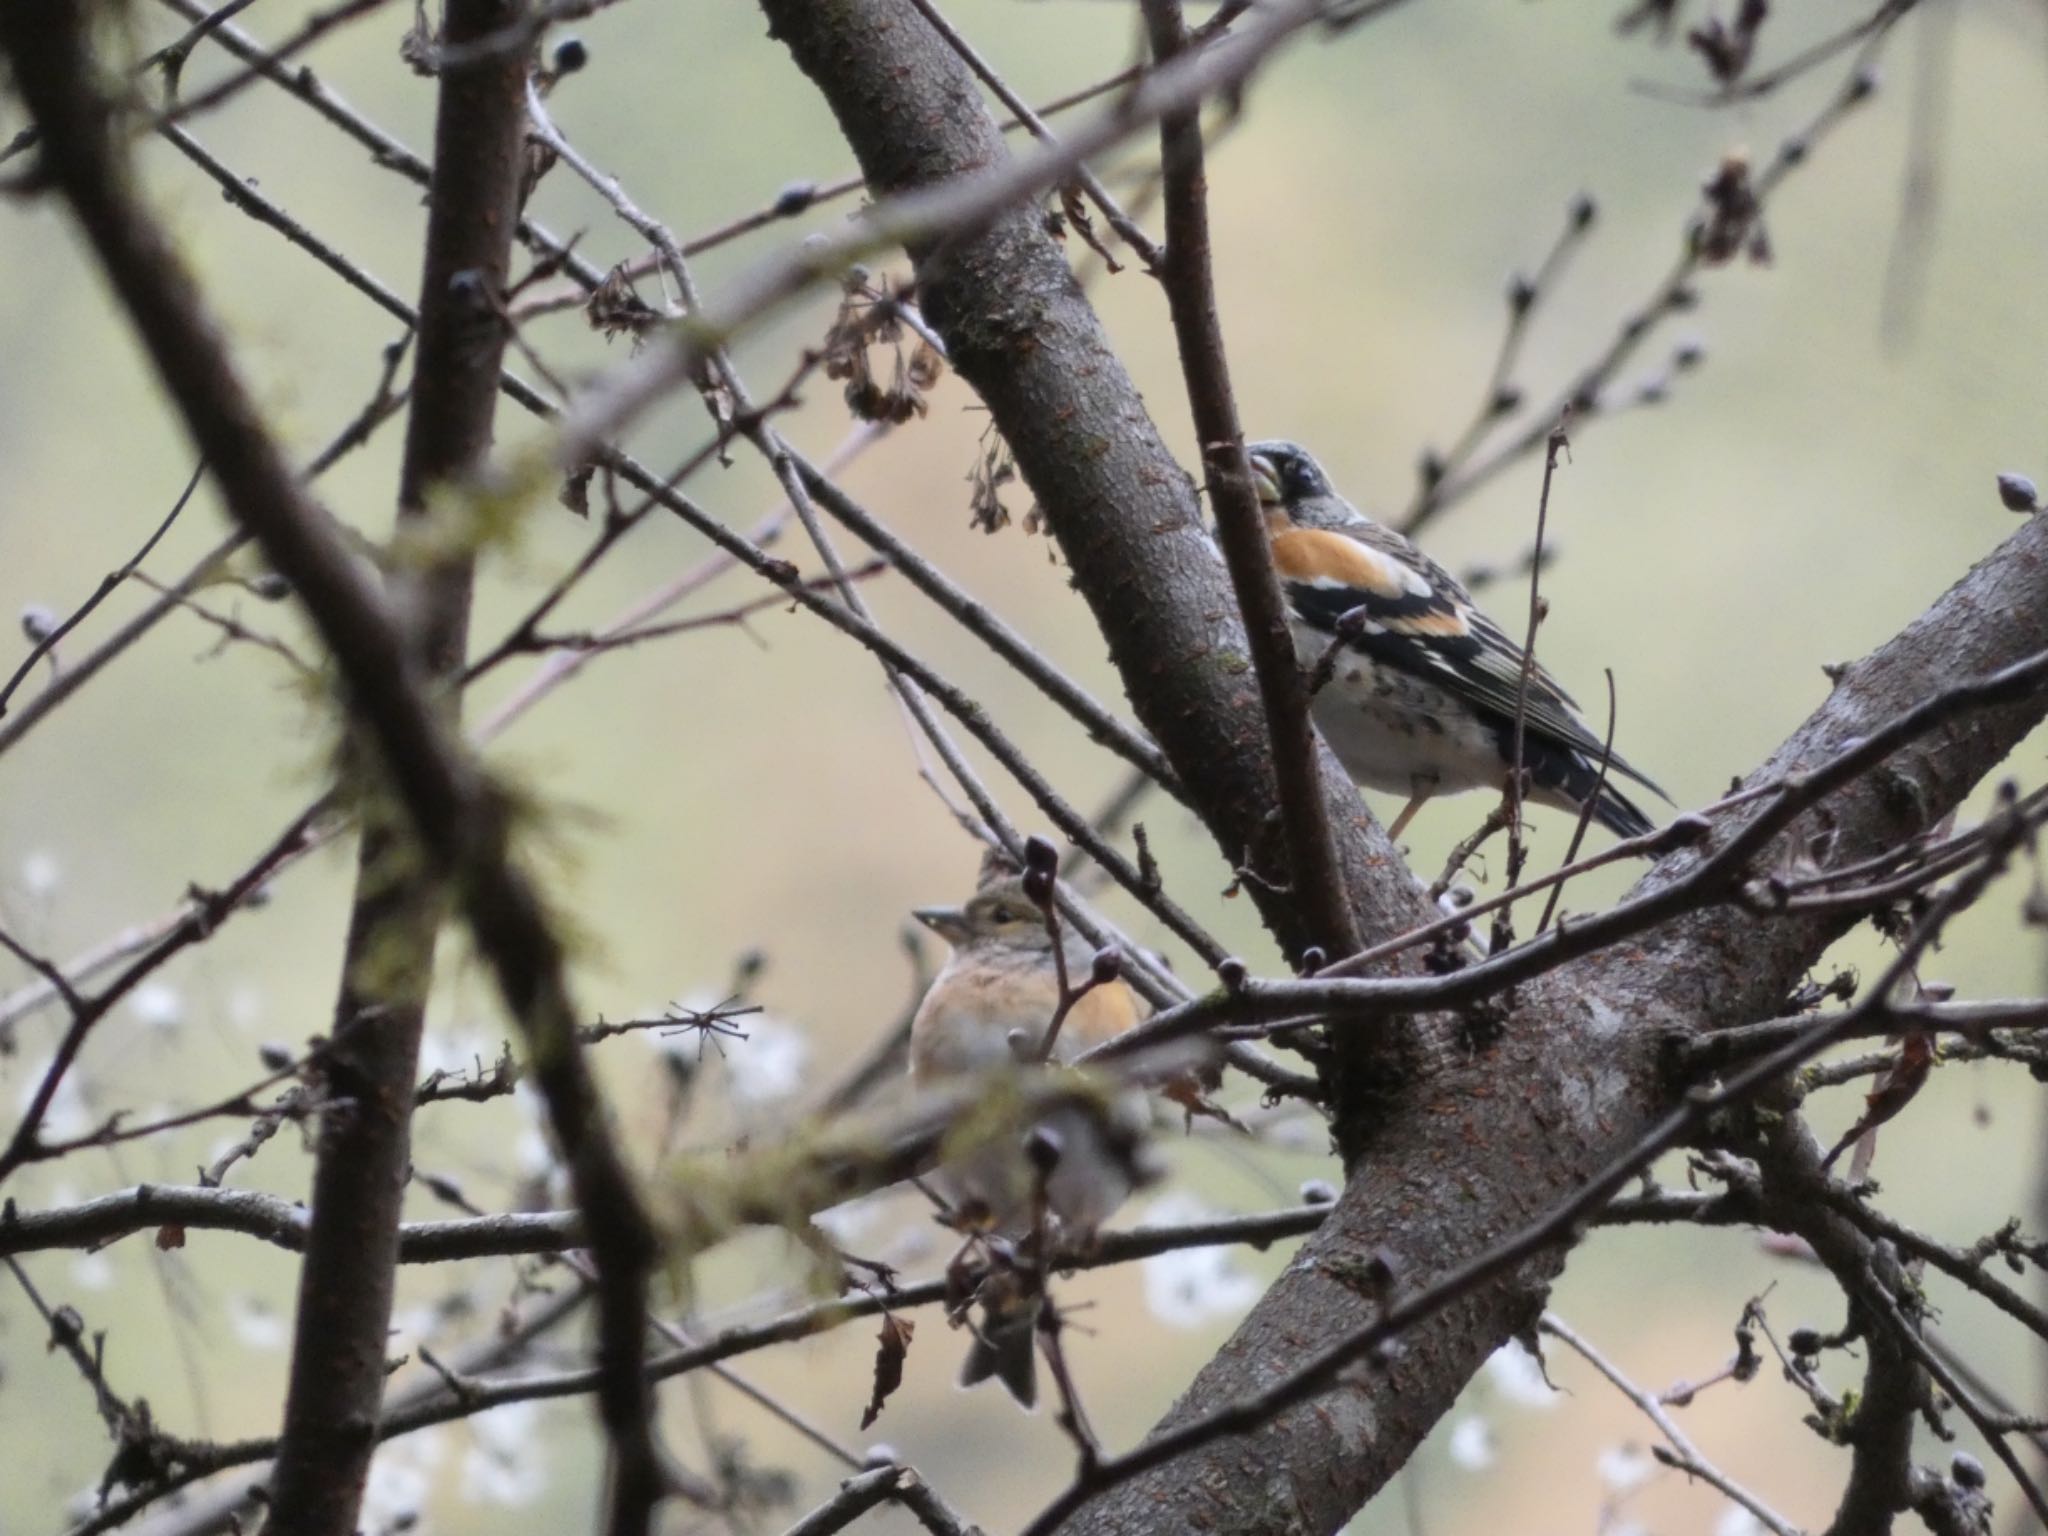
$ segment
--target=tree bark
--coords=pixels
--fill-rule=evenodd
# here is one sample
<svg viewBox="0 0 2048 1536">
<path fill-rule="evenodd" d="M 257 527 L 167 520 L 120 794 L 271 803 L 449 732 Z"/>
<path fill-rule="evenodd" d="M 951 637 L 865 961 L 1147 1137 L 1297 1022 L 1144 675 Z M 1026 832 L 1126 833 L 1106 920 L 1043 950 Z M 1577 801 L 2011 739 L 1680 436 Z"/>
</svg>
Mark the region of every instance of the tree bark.
<svg viewBox="0 0 2048 1536">
<path fill-rule="evenodd" d="M 387 1352 L 422 1029 L 433 978 L 436 940 L 449 908 L 447 888 L 416 851 L 395 798 L 376 790 L 364 798 L 362 834 L 331 1047 L 321 1062 L 322 1089 L 333 1105 L 320 1123 L 283 1428 L 272 1488 L 275 1528 L 313 1536 L 348 1536 L 355 1528 L 388 1374 Z M 411 402 L 398 498 L 398 528 L 424 524 L 431 490 L 472 477 L 489 453 L 505 331 L 498 305 L 506 287 L 521 181 L 526 65 L 524 50 L 499 48 L 441 74 Z M 475 558 L 466 551 L 395 571 L 390 585 L 423 677 L 440 686 L 459 674 L 465 660 Z M 443 39 L 455 47 L 498 34 L 519 21 L 525 0 L 448 0 Z"/>
</svg>

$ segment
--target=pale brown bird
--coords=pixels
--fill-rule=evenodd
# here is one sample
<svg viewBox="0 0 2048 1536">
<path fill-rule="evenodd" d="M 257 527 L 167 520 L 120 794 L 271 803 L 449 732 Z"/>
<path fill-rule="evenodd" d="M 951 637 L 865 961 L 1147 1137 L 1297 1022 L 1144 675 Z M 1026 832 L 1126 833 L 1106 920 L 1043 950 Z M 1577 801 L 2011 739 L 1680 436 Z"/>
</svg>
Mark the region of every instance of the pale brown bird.
<svg viewBox="0 0 2048 1536">
<path fill-rule="evenodd" d="M 989 884 L 964 906 L 920 909 L 913 915 L 952 945 L 952 955 L 934 979 L 912 1020 L 909 1054 L 911 1082 L 921 1090 L 1038 1061 L 1061 998 L 1053 941 L 1045 916 L 1019 877 Z M 950 1158 L 936 1174 L 937 1186 L 964 1225 L 1010 1240 L 1031 1233 L 1036 1192 L 1042 1180 L 1046 1209 L 1063 1237 L 1085 1239 L 1126 1201 L 1138 1179 L 1134 1153 L 1148 1117 L 1142 1094 L 1121 1095 L 1107 1113 L 1078 1103 L 1052 1111 L 1025 1137 L 1007 1137 Z M 1071 990 L 1086 986 L 1061 1024 L 1051 1058 L 1063 1063 L 1131 1028 L 1150 1007 L 1118 976 L 1091 982 L 1095 954 L 1077 934 L 1062 926 L 1061 943 Z M 1032 1296 L 1007 1309 L 993 1305 L 963 1368 L 960 1385 L 971 1386 L 995 1375 L 1026 1408 L 1035 1404 L 1034 1335 L 1039 1303 Z"/>
</svg>

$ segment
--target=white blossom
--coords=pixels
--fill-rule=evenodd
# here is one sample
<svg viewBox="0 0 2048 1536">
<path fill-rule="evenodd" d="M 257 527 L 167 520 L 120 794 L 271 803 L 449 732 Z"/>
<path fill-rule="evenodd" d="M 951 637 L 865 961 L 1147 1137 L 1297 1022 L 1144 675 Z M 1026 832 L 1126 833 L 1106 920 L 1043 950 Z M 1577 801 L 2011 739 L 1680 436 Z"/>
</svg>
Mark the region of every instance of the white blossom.
<svg viewBox="0 0 2048 1536">
<path fill-rule="evenodd" d="M 1448 1443 L 1448 1454 L 1455 1465 L 1467 1471 L 1479 1471 L 1490 1467 L 1496 1459 L 1497 1449 L 1491 1425 L 1483 1418 L 1473 1414 L 1460 1420 L 1452 1427 Z"/>
<path fill-rule="evenodd" d="M 558 1160 L 548 1132 L 545 1104 L 529 1080 L 522 1080 L 515 1085 L 512 1097 L 523 1124 L 514 1144 L 515 1164 L 521 1176 L 528 1179 L 544 1179 L 556 1170 Z"/>
<path fill-rule="evenodd" d="M 1256 1300 L 1260 1290 L 1257 1280 L 1238 1265 L 1233 1249 L 1218 1247 L 1175 1249 L 1148 1257 L 1141 1264 L 1147 1304 L 1152 1313 L 1168 1326 L 1192 1330 L 1241 1313 Z M 1210 1218 L 1216 1213 L 1188 1194 L 1175 1192 L 1152 1202 L 1145 1221 L 1150 1226 L 1178 1225 Z"/>
<path fill-rule="evenodd" d="M 107 1289 L 114 1281 L 113 1265 L 104 1251 L 80 1251 L 73 1259 L 71 1271 L 74 1282 L 81 1288 L 95 1291 Z"/>
<path fill-rule="evenodd" d="M 248 1294 L 236 1294 L 229 1297 L 227 1307 L 230 1326 L 238 1340 L 251 1350 L 268 1352 L 282 1348 L 287 1340 L 287 1327 L 281 1314 L 264 1299 Z"/>
<path fill-rule="evenodd" d="M 427 1077 L 438 1071 L 453 1075 L 490 1067 L 498 1057 L 498 1045 L 485 1029 L 472 1025 L 459 1025 L 453 1027 L 428 1030 L 423 1038 L 420 1059 L 420 1077 Z"/>
<path fill-rule="evenodd" d="M 265 1015 L 268 1007 L 262 990 L 252 983 L 242 982 L 234 985 L 227 995 L 226 1014 L 231 1024 L 244 1033 L 250 1033 Z"/>
<path fill-rule="evenodd" d="M 151 981 L 137 987 L 128 1005 L 138 1021 L 148 1028 L 167 1033 L 174 1030 L 185 1021 L 185 1007 L 182 995 L 173 987 L 161 981 Z"/>
<path fill-rule="evenodd" d="M 1487 1362 L 1486 1371 L 1495 1388 L 1506 1401 L 1522 1407 L 1548 1409 L 1555 1406 L 1558 1393 L 1545 1378 L 1541 1362 L 1519 1342 L 1511 1341 L 1496 1350 Z"/>
<path fill-rule="evenodd" d="M 725 1042 L 725 1066 L 734 1096 L 742 1103 L 751 1106 L 769 1105 L 788 1099 L 805 1086 L 805 1074 L 811 1054 L 808 1040 L 795 1024 L 766 1014 L 751 1017 L 744 1022 L 745 1037 Z"/>
<path fill-rule="evenodd" d="M 472 1442 L 461 1463 L 461 1494 L 466 1502 L 519 1506 L 530 1504 L 545 1490 L 547 1478 L 542 1448 L 540 1404 L 531 1401 L 508 1403 L 468 1419 Z"/>
<path fill-rule="evenodd" d="M 1635 1443 L 1624 1443 L 1606 1448 L 1597 1459 L 1596 1470 L 1603 1485 L 1613 1494 L 1625 1494 L 1642 1485 L 1649 1477 L 1655 1464 L 1647 1451 Z"/>
<path fill-rule="evenodd" d="M 55 892 L 62 880 L 62 868 L 55 856 L 46 850 L 37 850 L 28 854 L 21 863 L 19 874 L 20 883 L 25 893 L 35 898 L 46 898 Z"/>
<path fill-rule="evenodd" d="M 1260 1139 L 1264 1144 L 1278 1150 L 1317 1156 L 1327 1155 L 1329 1145 L 1328 1124 L 1318 1118 L 1301 1118 L 1282 1120 L 1260 1129 Z"/>
<path fill-rule="evenodd" d="M 394 1338 L 431 1342 L 438 1328 L 441 1315 L 436 1307 L 426 1304 L 407 1307 L 394 1307 L 388 1328 Z"/>
<path fill-rule="evenodd" d="M 1731 1504 L 1726 1508 L 1713 1528 L 1713 1536 L 1759 1536 L 1765 1529 L 1757 1517 L 1744 1507 Z"/>
<path fill-rule="evenodd" d="M 425 1506 L 434 1486 L 433 1470 L 440 1460 L 443 1442 L 441 1430 L 426 1430 L 388 1442 L 376 1451 L 366 1482 L 359 1522 L 360 1530 L 371 1533 L 399 1531 L 418 1532 L 424 1524 Z"/>
</svg>

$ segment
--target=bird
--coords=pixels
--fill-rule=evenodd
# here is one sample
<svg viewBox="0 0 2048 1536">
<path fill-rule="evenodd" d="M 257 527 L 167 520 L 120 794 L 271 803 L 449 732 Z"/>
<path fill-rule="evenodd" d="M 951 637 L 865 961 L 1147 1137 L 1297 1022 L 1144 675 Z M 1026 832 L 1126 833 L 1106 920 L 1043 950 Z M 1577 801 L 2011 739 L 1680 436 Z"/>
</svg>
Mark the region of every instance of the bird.
<svg viewBox="0 0 2048 1536">
<path fill-rule="evenodd" d="M 952 947 L 913 1015 L 908 1052 L 911 1085 L 921 1091 L 1008 1071 L 1039 1059 L 1062 997 L 1053 926 L 1023 877 L 998 877 L 962 906 L 919 908 L 912 915 Z M 1065 1242 L 1085 1241 L 1121 1206 L 1144 1176 L 1137 1150 L 1150 1113 L 1142 1093 L 1121 1094 L 1107 1107 L 1076 1104 L 1054 1109 L 1024 1136 L 1009 1137 L 949 1156 L 934 1178 L 962 1227 L 1014 1243 L 1032 1236 L 1040 1180 L 1047 1214 Z M 1148 1004 L 1067 925 L 1060 923 L 1057 940 L 1074 1000 L 1053 1043 L 1052 1060 L 1065 1062 L 1131 1028 L 1149 1013 Z M 1027 1409 L 1036 1403 L 1034 1341 L 1040 1300 L 1010 1275 L 982 1287 L 987 1321 L 978 1331 L 959 1378 L 964 1388 L 994 1377 Z"/>
<path fill-rule="evenodd" d="M 1431 796 L 1505 786 L 1515 754 L 1515 721 L 1526 668 L 1522 753 L 1529 802 L 1578 812 L 1592 799 L 1591 817 L 1621 838 L 1652 832 L 1654 822 L 1614 781 L 1623 776 L 1668 801 L 1669 797 L 1590 730 L 1562 686 L 1478 607 L 1462 584 L 1402 535 L 1368 518 L 1336 492 L 1321 466 L 1303 447 L 1285 440 L 1266 440 L 1245 447 L 1299 659 L 1308 670 L 1334 663 L 1312 703 L 1312 715 L 1337 758 L 1359 786 L 1410 797 L 1387 831 L 1396 839 Z"/>
</svg>

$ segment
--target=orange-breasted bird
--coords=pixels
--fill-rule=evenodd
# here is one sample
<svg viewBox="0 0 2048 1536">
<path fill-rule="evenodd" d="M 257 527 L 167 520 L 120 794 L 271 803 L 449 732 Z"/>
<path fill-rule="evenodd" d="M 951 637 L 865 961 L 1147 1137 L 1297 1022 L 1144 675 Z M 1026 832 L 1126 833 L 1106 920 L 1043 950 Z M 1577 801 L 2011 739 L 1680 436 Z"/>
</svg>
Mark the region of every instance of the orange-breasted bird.
<svg viewBox="0 0 2048 1536">
<path fill-rule="evenodd" d="M 1506 786 L 1514 753 L 1515 720 L 1525 665 L 1525 650 L 1479 610 L 1462 584 L 1403 536 L 1371 520 L 1337 494 L 1317 462 L 1297 444 L 1274 440 L 1246 445 L 1300 662 L 1315 669 L 1335 642 L 1334 667 L 1311 707 L 1321 733 L 1357 784 L 1410 797 L 1388 831 L 1397 838 L 1423 803 L 1435 795 Z M 1521 752 L 1530 802 L 1578 812 L 1591 797 L 1593 819 L 1623 838 L 1647 833 L 1654 824 L 1615 782 L 1625 776 L 1665 799 L 1662 790 L 1615 753 L 1602 783 L 1603 741 L 1588 728 L 1565 689 L 1539 664 L 1528 669 Z"/>
<path fill-rule="evenodd" d="M 1053 939 L 1044 914 L 1019 878 L 1003 878 L 985 887 L 963 906 L 918 909 L 914 915 L 953 947 L 912 1018 L 909 1052 L 911 1080 L 920 1089 L 1015 1068 L 1020 1061 L 1036 1061 L 1061 999 Z M 1080 1103 L 1052 1111 L 1024 1136 L 1008 1136 L 948 1158 L 935 1180 L 963 1226 L 1012 1241 L 1030 1235 L 1041 1180 L 1047 1212 L 1067 1240 L 1085 1239 L 1123 1204 L 1139 1180 L 1136 1151 L 1149 1116 L 1142 1093 L 1126 1093 L 1105 1109 Z M 1151 1010 L 1118 975 L 1095 980 L 1093 950 L 1064 924 L 1059 936 L 1071 990 L 1087 987 L 1066 1014 L 1051 1057 L 1063 1063 L 1130 1028 Z M 1007 1306 L 991 1302 L 959 1380 L 968 1387 L 994 1376 L 1027 1408 L 1036 1402 L 1034 1340 L 1039 1298 L 1019 1295 Z"/>
</svg>

